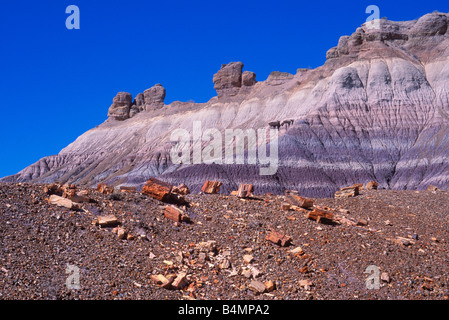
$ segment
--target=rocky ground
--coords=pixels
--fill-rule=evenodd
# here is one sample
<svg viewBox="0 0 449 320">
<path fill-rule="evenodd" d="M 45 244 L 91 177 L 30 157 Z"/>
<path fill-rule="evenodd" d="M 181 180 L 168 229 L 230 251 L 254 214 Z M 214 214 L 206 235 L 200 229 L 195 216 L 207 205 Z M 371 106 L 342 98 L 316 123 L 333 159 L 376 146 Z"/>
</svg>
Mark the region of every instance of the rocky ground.
<svg viewBox="0 0 449 320">
<path fill-rule="evenodd" d="M 43 185 L 0 183 L 0 299 L 357 299 L 449 299 L 448 226 L 449 191 L 402 191 L 382 190 L 362 191 L 358 197 L 339 199 L 313 199 L 316 206 L 328 207 L 358 224 L 322 224 L 306 218 L 304 210 L 282 210 L 283 197 L 267 194 L 251 199 L 240 199 L 235 196 L 198 194 L 184 196 L 191 204 L 186 210 L 192 223 L 177 223 L 164 217 L 165 204 L 141 193 L 118 193 L 108 196 L 90 188 L 87 193 L 91 202 L 82 204 L 80 209 L 74 210 L 50 204 Z M 154 281 L 156 275 L 181 275 L 184 271 L 187 275 L 181 289 L 165 288 Z M 121 239 L 111 227 L 103 228 L 94 222 L 105 214 L 114 214 L 128 235 Z M 292 238 L 291 246 L 281 247 L 266 240 L 267 236 L 274 229 Z M 80 289 L 67 289 L 67 265 L 78 266 Z M 367 289 L 367 279 L 374 274 L 365 273 L 368 266 L 378 266 L 379 288 Z M 271 280 L 276 288 L 263 289 L 258 293 L 256 289 Z"/>
</svg>

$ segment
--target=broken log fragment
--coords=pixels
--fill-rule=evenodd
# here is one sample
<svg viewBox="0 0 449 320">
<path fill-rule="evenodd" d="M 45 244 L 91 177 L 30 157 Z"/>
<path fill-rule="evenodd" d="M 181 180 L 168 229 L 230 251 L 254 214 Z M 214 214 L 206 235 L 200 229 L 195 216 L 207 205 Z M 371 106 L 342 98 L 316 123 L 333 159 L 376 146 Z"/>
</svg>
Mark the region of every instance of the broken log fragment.
<svg viewBox="0 0 449 320">
<path fill-rule="evenodd" d="M 253 193 L 254 188 L 252 184 L 240 184 L 237 192 L 237 196 L 240 198 L 246 198 L 251 197 L 253 196 L 252 191 Z"/>
<path fill-rule="evenodd" d="M 286 190 L 285 192 L 285 196 L 284 196 L 286 203 L 287 201 L 290 205 L 299 207 L 304 208 L 309 208 L 313 207 L 313 200 L 308 198 L 304 198 L 298 195 L 296 191 L 292 190 Z"/>
<path fill-rule="evenodd" d="M 69 199 L 61 197 L 57 195 L 51 195 L 48 200 L 49 203 L 55 205 L 63 207 L 74 210 L 80 209 L 79 208 L 78 204 Z"/>
<path fill-rule="evenodd" d="M 150 178 L 143 187 L 142 193 L 147 195 L 157 200 L 167 203 L 175 204 L 180 205 L 189 205 L 189 203 L 180 195 L 176 193 L 172 193 L 173 186 L 165 182 L 159 180 L 155 178 Z"/>
<path fill-rule="evenodd" d="M 375 181 L 371 181 L 367 183 L 366 188 L 368 190 L 377 190 L 378 188 L 378 183 Z"/>
<path fill-rule="evenodd" d="M 433 185 L 429 185 L 427 188 L 427 191 L 436 191 L 440 190 L 439 188 Z"/>
<path fill-rule="evenodd" d="M 313 209 L 315 210 L 309 212 L 307 215 L 307 219 L 315 220 L 316 221 L 320 223 L 322 223 L 331 222 L 333 218 L 333 214 L 331 212 L 317 208 Z"/>
<path fill-rule="evenodd" d="M 202 192 L 208 194 L 215 194 L 219 192 L 221 185 L 222 187 L 222 182 L 218 181 L 211 181 L 207 180 L 203 185 L 201 189 Z"/>
<path fill-rule="evenodd" d="M 150 275 L 150 279 L 154 282 L 160 287 L 167 289 L 171 287 L 171 283 L 174 281 L 175 277 L 168 275 L 170 276 L 165 277 L 164 275 L 160 274 L 156 275 Z"/>
<path fill-rule="evenodd" d="M 190 194 L 190 190 L 189 189 L 185 184 L 182 184 L 178 186 L 173 186 L 171 193 L 176 193 L 181 195 L 185 195 Z"/>
<path fill-rule="evenodd" d="M 62 196 L 64 191 L 60 185 L 55 183 L 51 184 L 44 187 L 44 192 L 48 195 L 55 195 Z"/>
<path fill-rule="evenodd" d="M 99 216 L 97 221 L 101 228 L 102 227 L 115 227 L 119 224 L 118 220 L 116 216 L 112 214 L 104 216 Z"/>
<path fill-rule="evenodd" d="M 290 245 L 292 240 L 291 238 L 279 232 L 275 231 L 271 231 L 269 235 L 267 236 L 266 240 L 276 244 L 282 247 L 285 247 Z"/>
<path fill-rule="evenodd" d="M 164 212 L 164 216 L 176 222 L 190 222 L 190 219 L 188 215 L 182 210 L 174 206 L 168 205 L 165 208 Z"/>
<path fill-rule="evenodd" d="M 97 185 L 97 189 L 100 193 L 105 194 L 112 194 L 114 192 L 114 188 L 113 187 L 108 185 L 104 183 L 101 183 Z"/>
<path fill-rule="evenodd" d="M 184 287 L 188 285 L 187 277 L 187 273 L 183 272 L 180 272 L 176 277 L 171 284 L 172 289 L 176 290 L 180 290 L 184 288 Z"/>
<path fill-rule="evenodd" d="M 126 186 L 120 186 L 120 192 L 136 193 L 136 187 Z"/>
<path fill-rule="evenodd" d="M 362 189 L 363 191 L 364 187 L 362 183 L 361 183 L 357 184 L 355 184 L 350 187 L 358 187 L 360 192 Z"/>
<path fill-rule="evenodd" d="M 160 201 L 167 202 L 167 200 L 169 200 L 172 187 L 171 185 L 165 182 L 159 180 L 155 178 L 149 178 L 148 180 L 143 187 L 142 192 L 144 194 L 148 195 L 153 198 Z"/>
<path fill-rule="evenodd" d="M 357 186 L 353 186 L 349 187 L 341 188 L 339 191 L 335 192 L 335 198 L 343 198 L 354 197 L 358 195 L 359 195 L 359 187 Z"/>
</svg>

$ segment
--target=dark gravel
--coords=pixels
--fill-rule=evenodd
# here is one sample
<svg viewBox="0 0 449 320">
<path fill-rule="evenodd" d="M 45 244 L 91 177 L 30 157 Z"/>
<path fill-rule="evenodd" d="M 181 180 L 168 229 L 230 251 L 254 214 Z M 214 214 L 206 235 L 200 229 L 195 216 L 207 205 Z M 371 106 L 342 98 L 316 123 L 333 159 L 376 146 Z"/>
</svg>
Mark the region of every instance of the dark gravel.
<svg viewBox="0 0 449 320">
<path fill-rule="evenodd" d="M 362 195 L 348 199 L 314 199 L 317 205 L 350 210 L 344 216 L 357 220 L 366 220 L 367 226 L 325 225 L 306 219 L 303 212 L 281 210 L 282 196 L 266 195 L 244 200 L 224 195 L 186 195 L 192 206 L 186 210 L 194 223 L 176 223 L 163 217 L 164 204 L 141 194 L 104 195 L 89 189 L 90 203 L 81 205 L 85 210 L 75 211 L 48 204 L 42 185 L 22 184 L 0 184 L 0 299 L 347 299 L 449 299 L 448 225 L 449 191 L 394 191 L 390 190 L 362 191 Z M 187 271 L 188 286 L 181 290 L 169 290 L 159 287 L 150 279 L 150 275 L 176 273 Z M 111 228 L 101 228 L 92 223 L 97 215 L 116 214 L 124 230 L 134 236 L 134 240 L 120 240 Z M 251 266 L 258 281 L 275 281 L 275 291 L 257 295 L 247 288 L 252 280 L 240 274 Z M 364 273 L 369 265 L 375 265 L 390 278 L 390 282 L 380 281 L 380 289 L 367 289 L 365 281 L 369 275 Z M 265 238 L 270 230 L 280 231 L 293 238 L 292 246 L 283 248 L 270 243 Z M 76 265 L 80 270 L 80 290 L 66 288 L 66 265 Z M 200 242 L 216 240 L 217 252 L 204 254 L 197 248 Z M 298 257 L 291 255 L 288 250 L 301 246 L 305 254 Z M 249 266 L 242 260 L 245 254 L 253 255 L 254 260 Z M 398 237 L 411 239 L 406 245 L 392 241 Z M 308 287 L 301 286 L 301 280 L 310 280 L 313 284 Z M 221 269 L 224 259 L 230 262 L 229 268 Z"/>
</svg>

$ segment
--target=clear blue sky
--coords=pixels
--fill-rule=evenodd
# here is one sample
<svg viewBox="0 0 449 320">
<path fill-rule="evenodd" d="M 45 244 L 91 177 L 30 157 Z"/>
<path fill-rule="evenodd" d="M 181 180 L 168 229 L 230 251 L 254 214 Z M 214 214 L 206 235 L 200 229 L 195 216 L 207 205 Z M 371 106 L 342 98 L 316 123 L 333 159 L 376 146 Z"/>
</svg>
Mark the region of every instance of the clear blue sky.
<svg viewBox="0 0 449 320">
<path fill-rule="evenodd" d="M 59 0 L 21 1 L 3 0 L 0 7 L 0 46 L 1 140 L 0 177 L 16 173 L 44 156 L 56 154 L 84 132 L 103 122 L 113 98 L 118 91 L 128 91 L 134 96 L 157 83 L 163 84 L 167 91 L 166 104 L 175 100 L 205 102 L 215 95 L 211 78 L 222 64 L 232 61 L 243 61 L 245 69 L 256 72 L 258 80 L 265 80 L 271 71 L 295 72 L 298 67 L 318 67 L 324 63 L 326 51 L 336 45 L 341 35 L 349 35 L 367 19 L 366 6 L 373 4 L 380 8 L 380 16 L 393 20 L 412 20 L 435 10 L 449 13 L 449 1 L 313 1 L 209 0 L 205 1 L 99 0 Z M 67 6 L 74 4 L 80 8 L 80 30 L 68 30 L 65 26 Z"/>
</svg>

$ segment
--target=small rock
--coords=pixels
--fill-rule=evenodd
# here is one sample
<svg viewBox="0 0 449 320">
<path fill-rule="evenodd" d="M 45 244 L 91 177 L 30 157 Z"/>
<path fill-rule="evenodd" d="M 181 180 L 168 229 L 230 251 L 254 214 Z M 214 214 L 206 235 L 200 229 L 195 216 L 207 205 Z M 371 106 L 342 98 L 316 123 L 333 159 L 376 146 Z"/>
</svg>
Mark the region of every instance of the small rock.
<svg viewBox="0 0 449 320">
<path fill-rule="evenodd" d="M 310 290 L 310 287 L 313 286 L 313 282 L 310 280 L 306 279 L 304 280 L 300 280 L 299 282 L 299 286 L 304 288 L 306 290 Z"/>
<path fill-rule="evenodd" d="M 114 227 L 118 225 L 118 220 L 116 216 L 111 214 L 112 215 L 103 216 L 99 216 L 97 220 L 100 227 Z"/>
<path fill-rule="evenodd" d="M 271 280 L 267 281 L 265 283 L 266 290 L 267 292 L 271 292 L 275 290 L 276 288 L 276 287 L 275 283 Z"/>
<path fill-rule="evenodd" d="M 243 258 L 244 263 L 249 264 L 253 262 L 254 258 L 252 255 L 244 255 Z"/>
<path fill-rule="evenodd" d="M 266 287 L 264 283 L 260 281 L 256 280 L 252 280 L 249 285 L 248 288 L 254 292 L 256 294 L 261 294 L 265 292 L 266 291 Z"/>
<path fill-rule="evenodd" d="M 391 280 L 388 273 L 384 272 L 382 272 L 380 276 L 380 279 L 385 282 L 388 283 L 390 283 Z"/>
</svg>

